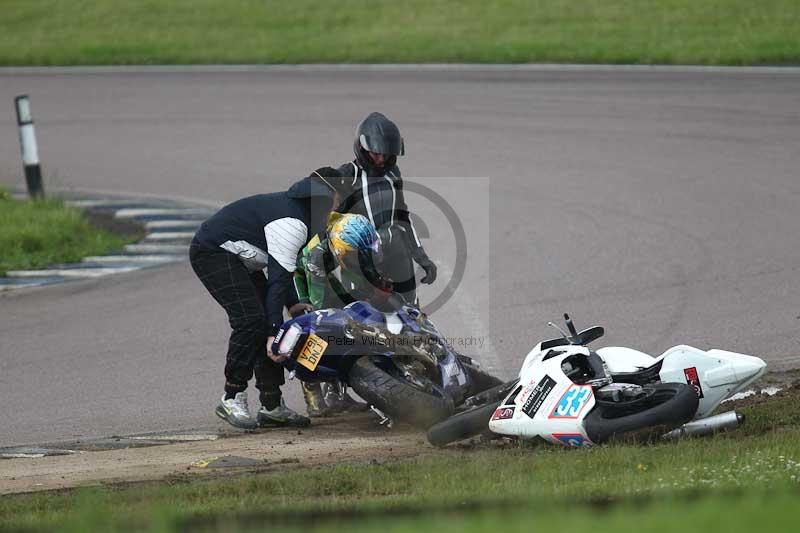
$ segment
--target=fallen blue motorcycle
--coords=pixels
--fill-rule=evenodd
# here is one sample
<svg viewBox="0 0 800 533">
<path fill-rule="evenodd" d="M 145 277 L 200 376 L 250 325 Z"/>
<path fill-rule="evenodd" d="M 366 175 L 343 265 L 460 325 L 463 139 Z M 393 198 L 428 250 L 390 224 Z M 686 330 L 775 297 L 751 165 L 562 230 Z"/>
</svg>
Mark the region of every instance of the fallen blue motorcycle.
<svg viewBox="0 0 800 533">
<path fill-rule="evenodd" d="M 351 388 L 390 423 L 394 420 L 404 421 L 424 429 L 450 416 L 467 399 L 481 392 L 501 385 L 502 381 L 482 370 L 477 361 L 457 352 L 424 313 L 412 306 L 404 305 L 392 312 L 382 312 L 366 302 L 357 301 L 341 309 L 326 309 L 305 314 L 284 323 L 278 332 L 272 347 L 273 353 L 288 356 L 283 366 L 300 380 L 308 382 L 339 382 Z"/>
</svg>

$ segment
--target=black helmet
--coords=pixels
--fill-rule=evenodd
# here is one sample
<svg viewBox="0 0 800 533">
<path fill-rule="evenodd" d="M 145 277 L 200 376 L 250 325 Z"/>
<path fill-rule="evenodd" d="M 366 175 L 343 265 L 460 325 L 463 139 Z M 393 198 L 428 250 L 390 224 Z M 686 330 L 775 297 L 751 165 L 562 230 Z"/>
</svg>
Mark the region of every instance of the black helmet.
<svg viewBox="0 0 800 533">
<path fill-rule="evenodd" d="M 397 125 L 381 113 L 373 112 L 368 115 L 357 127 L 354 145 L 354 151 L 356 158 L 363 168 L 370 168 L 374 166 L 366 153 L 367 151 L 388 156 L 384 168 L 388 168 L 394 166 L 397 156 L 404 156 L 404 142 Z"/>
</svg>

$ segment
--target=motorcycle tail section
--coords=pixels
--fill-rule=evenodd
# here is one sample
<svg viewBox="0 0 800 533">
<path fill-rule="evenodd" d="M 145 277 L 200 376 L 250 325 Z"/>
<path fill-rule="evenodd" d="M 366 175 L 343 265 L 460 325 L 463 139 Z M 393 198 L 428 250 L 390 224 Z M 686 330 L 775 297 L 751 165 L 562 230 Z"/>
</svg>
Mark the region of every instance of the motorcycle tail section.
<svg viewBox="0 0 800 533">
<path fill-rule="evenodd" d="M 658 358 L 663 362 L 660 377 L 663 382 L 686 382 L 694 388 L 700 399 L 700 403 L 695 419 L 708 416 L 722 401 L 750 385 L 766 371 L 766 364 L 762 359 L 744 354 L 714 349 L 706 351 L 684 345 L 672 347 Z"/>
</svg>

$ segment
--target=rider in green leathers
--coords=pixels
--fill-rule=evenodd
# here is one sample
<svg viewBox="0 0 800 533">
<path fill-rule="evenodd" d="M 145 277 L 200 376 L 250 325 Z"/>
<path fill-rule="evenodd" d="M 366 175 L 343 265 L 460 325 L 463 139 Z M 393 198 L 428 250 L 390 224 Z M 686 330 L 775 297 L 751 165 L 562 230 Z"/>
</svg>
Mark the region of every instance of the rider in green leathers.
<svg viewBox="0 0 800 533">
<path fill-rule="evenodd" d="M 332 213 L 329 219 L 327 230 L 322 238 L 316 236 L 306 245 L 298 256 L 294 279 L 299 302 L 292 310 L 296 313 L 328 308 L 341 308 L 355 301 L 367 300 L 380 305 L 391 295 L 391 283 L 380 277 L 375 266 L 380 254 L 380 242 L 374 227 L 368 219 L 361 215 Z M 309 415 L 313 417 L 324 416 L 336 410 L 348 410 L 364 407 L 343 393 L 330 407 L 326 402 L 319 384 L 303 384 L 303 391 Z"/>
</svg>

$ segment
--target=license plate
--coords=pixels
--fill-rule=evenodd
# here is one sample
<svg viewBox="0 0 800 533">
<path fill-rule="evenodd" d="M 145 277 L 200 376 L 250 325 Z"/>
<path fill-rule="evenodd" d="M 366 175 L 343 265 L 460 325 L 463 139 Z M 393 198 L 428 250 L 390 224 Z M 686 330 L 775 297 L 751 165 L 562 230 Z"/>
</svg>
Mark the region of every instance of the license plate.
<svg viewBox="0 0 800 533">
<path fill-rule="evenodd" d="M 318 336 L 312 333 L 309 336 L 299 354 L 297 358 L 297 362 L 309 370 L 314 371 L 318 365 L 328 345 L 328 343 Z"/>
</svg>

